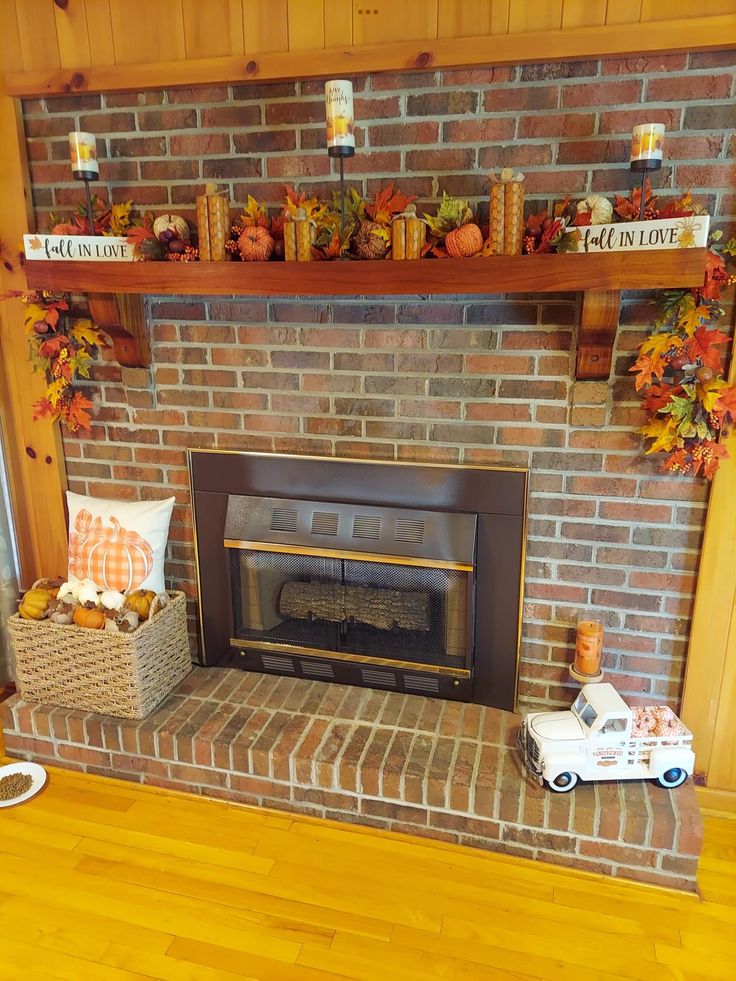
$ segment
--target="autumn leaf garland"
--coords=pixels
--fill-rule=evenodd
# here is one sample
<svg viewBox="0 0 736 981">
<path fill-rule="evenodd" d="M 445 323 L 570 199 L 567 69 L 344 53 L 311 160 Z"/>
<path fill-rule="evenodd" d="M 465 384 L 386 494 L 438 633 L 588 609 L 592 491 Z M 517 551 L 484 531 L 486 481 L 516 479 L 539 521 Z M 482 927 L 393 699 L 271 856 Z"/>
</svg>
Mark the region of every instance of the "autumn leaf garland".
<svg viewBox="0 0 736 981">
<path fill-rule="evenodd" d="M 79 378 L 89 378 L 94 351 L 105 344 L 104 335 L 89 318 L 75 313 L 71 307 L 69 295 L 46 292 L 20 294 L 26 305 L 24 324 L 29 346 L 29 353 L 35 370 L 46 373 L 48 384 L 43 397 L 34 404 L 34 419 L 45 417 L 63 422 L 71 433 L 89 429 L 92 403 L 74 383 Z"/>
<path fill-rule="evenodd" d="M 668 291 L 664 293 L 654 330 L 639 347 L 637 360 L 630 370 L 635 373 L 635 387 L 642 397 L 642 406 L 651 418 L 638 430 L 647 444 L 646 454 L 667 453 L 662 467 L 672 473 L 713 478 L 722 459 L 728 456 L 725 446 L 718 442 L 721 433 L 736 422 L 736 386 L 729 386 L 723 377 L 725 348 L 731 338 L 717 327 L 725 312 L 720 303 L 721 289 L 732 281 L 726 272 L 723 256 L 709 249 L 704 287 L 694 290 Z M 736 244 L 732 240 L 723 248 L 727 255 L 736 254 Z"/>
</svg>

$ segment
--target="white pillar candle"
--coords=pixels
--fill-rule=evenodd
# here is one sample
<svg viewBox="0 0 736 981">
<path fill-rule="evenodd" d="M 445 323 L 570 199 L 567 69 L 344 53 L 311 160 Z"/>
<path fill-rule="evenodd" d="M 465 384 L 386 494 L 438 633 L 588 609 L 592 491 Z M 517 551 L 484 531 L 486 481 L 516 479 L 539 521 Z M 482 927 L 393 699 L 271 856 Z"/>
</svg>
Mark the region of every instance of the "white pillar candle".
<svg viewBox="0 0 736 981">
<path fill-rule="evenodd" d="M 329 80 L 325 84 L 325 102 L 328 152 L 330 156 L 352 156 L 355 151 L 353 93 L 353 86 L 351 80 Z"/>
<path fill-rule="evenodd" d="M 662 161 L 665 125 L 656 123 L 647 123 L 633 126 L 630 162 L 645 161 Z"/>
<path fill-rule="evenodd" d="M 74 177 L 78 180 L 97 180 L 99 176 L 99 167 L 97 159 L 96 140 L 94 134 L 83 132 L 69 132 L 69 142 L 71 166 Z"/>
</svg>

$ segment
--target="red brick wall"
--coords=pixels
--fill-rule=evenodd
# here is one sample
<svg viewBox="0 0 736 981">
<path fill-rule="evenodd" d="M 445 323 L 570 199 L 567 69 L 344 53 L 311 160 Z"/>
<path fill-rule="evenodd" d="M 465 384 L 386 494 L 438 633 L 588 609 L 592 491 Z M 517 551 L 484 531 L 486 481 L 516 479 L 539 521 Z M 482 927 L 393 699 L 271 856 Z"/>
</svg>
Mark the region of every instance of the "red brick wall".
<svg viewBox="0 0 736 981">
<path fill-rule="evenodd" d="M 577 610 L 592 608 L 605 616 L 607 676 L 628 696 L 677 701 L 680 692 L 707 493 L 703 483 L 662 477 L 655 461 L 642 459 L 634 429 L 641 421 L 628 370 L 630 355 L 650 321 L 651 309 L 641 296 L 627 298 L 611 383 L 572 383 L 579 297 L 559 294 L 466 300 L 319 301 L 199 299 L 150 301 L 153 369 L 123 371 L 109 359 L 95 369 L 92 388 L 99 402 L 91 439 L 64 439 L 71 488 L 91 494 L 130 498 L 177 494 L 167 574 L 195 596 L 185 457 L 186 446 L 529 466 L 532 470 L 521 691 L 526 701 L 569 701 L 566 673 Z M 630 185 L 627 157 L 631 124 L 645 119 L 667 123 L 667 162 L 655 181 L 665 192 L 690 188 L 724 228 L 734 215 L 733 52 L 373 77 L 355 80 L 359 152 L 345 166 L 350 180 L 368 194 L 397 174 L 401 188 L 432 202 L 445 189 L 485 206 L 488 169 L 512 164 L 525 170 L 531 208 L 562 195 L 620 191 Z M 191 203 L 207 178 L 227 184 L 236 203 L 249 193 L 276 205 L 286 180 L 325 195 L 335 186 L 324 147 L 320 81 L 56 98 L 25 103 L 34 203 L 43 225 L 46 212 L 75 205 L 81 196 L 68 171 L 66 132 L 76 127 L 97 133 L 103 176 L 115 198 L 191 214 Z"/>
</svg>

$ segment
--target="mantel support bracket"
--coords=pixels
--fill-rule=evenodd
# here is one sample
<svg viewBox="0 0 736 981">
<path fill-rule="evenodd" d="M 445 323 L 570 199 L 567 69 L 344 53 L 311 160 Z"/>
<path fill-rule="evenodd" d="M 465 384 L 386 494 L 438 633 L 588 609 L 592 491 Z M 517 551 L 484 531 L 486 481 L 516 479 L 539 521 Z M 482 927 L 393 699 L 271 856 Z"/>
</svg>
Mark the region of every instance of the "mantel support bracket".
<svg viewBox="0 0 736 981">
<path fill-rule="evenodd" d="M 612 362 L 613 351 L 619 320 L 621 291 L 615 290 L 584 292 L 578 336 L 575 376 L 577 380 L 588 380 L 605 381 L 609 378 Z"/>
<path fill-rule="evenodd" d="M 99 328 L 105 332 L 111 340 L 115 356 L 120 365 L 126 367 L 149 367 L 151 362 L 150 346 L 143 308 L 143 297 L 137 294 L 89 293 L 88 300 L 90 315 Z"/>
</svg>

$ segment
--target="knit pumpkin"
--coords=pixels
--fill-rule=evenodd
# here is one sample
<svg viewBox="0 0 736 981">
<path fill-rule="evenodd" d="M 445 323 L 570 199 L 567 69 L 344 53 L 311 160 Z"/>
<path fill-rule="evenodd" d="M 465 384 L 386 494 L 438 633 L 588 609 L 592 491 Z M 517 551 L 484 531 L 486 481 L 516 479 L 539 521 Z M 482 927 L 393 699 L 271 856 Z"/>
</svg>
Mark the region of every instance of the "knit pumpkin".
<svg viewBox="0 0 736 981">
<path fill-rule="evenodd" d="M 580 214 L 590 214 L 590 223 L 594 225 L 611 223 L 613 215 L 613 207 L 610 201 L 603 197 L 596 195 L 592 195 L 577 203 L 577 212 Z"/>
<path fill-rule="evenodd" d="M 100 609 L 89 609 L 83 606 L 79 606 L 74 610 L 73 617 L 73 621 L 77 626 L 95 629 L 103 629 L 105 625 L 105 615 Z"/>
<path fill-rule="evenodd" d="M 267 230 L 261 226 L 255 225 L 244 229 L 238 239 L 238 248 L 243 261 L 268 261 L 274 249 L 274 240 Z"/>
<path fill-rule="evenodd" d="M 379 223 L 373 221 L 363 220 L 355 237 L 354 244 L 356 254 L 363 259 L 384 259 L 388 251 L 390 240 L 390 233 L 388 229 Z"/>
<path fill-rule="evenodd" d="M 445 247 L 448 255 L 452 257 L 466 257 L 471 256 L 478 252 L 483 246 L 483 237 L 479 226 L 474 223 L 468 223 L 447 233 L 445 237 Z"/>
</svg>

